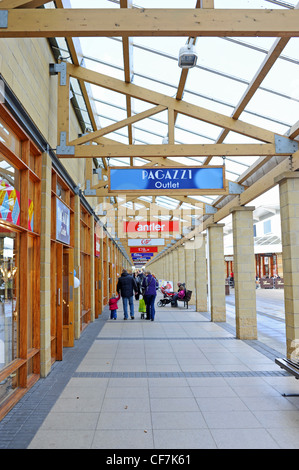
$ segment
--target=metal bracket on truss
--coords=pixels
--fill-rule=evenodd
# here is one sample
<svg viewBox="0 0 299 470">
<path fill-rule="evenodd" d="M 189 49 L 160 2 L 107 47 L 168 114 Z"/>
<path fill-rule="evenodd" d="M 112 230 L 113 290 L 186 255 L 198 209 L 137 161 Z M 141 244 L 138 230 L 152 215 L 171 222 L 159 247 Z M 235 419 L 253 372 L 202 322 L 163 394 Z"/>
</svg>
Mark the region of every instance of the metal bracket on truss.
<svg viewBox="0 0 299 470">
<path fill-rule="evenodd" d="M 107 211 L 101 211 L 103 212 L 98 212 L 95 214 L 99 217 L 105 217 L 107 215 Z"/>
<path fill-rule="evenodd" d="M 84 195 L 87 196 L 95 196 L 96 194 L 96 189 L 89 189 L 91 188 L 90 184 L 90 180 L 89 179 L 85 181 L 86 185 L 86 189 L 84 191 Z"/>
<path fill-rule="evenodd" d="M 299 144 L 298 142 L 288 138 L 279 135 L 275 135 L 275 148 L 276 154 L 284 154 L 288 153 L 292 154 L 298 150 L 299 148 Z"/>
<path fill-rule="evenodd" d="M 98 175 L 98 179 L 99 181 L 102 180 L 102 168 L 95 168 L 97 169 L 93 169 L 93 174 L 97 174 Z"/>
<path fill-rule="evenodd" d="M 215 214 L 217 212 L 217 208 L 216 208 L 211 205 L 207 204 L 205 204 L 205 213 L 208 214 Z"/>
<path fill-rule="evenodd" d="M 65 132 L 61 132 L 60 135 L 60 144 L 61 145 L 57 146 L 56 151 L 57 155 L 75 155 L 75 146 L 67 146 L 66 144 L 67 140 L 66 139 L 67 133 Z"/>
<path fill-rule="evenodd" d="M 0 10 L 0 28 L 8 28 L 8 10 Z"/>
<path fill-rule="evenodd" d="M 244 192 L 244 190 L 245 190 L 243 186 L 237 183 L 233 182 L 228 182 L 229 195 L 230 194 L 240 194 Z"/>
<path fill-rule="evenodd" d="M 50 64 L 49 68 L 50 74 L 51 75 L 57 75 L 59 72 L 60 74 L 60 85 L 65 86 L 66 86 L 67 80 L 67 66 L 66 62 L 62 62 L 58 64 Z"/>
</svg>

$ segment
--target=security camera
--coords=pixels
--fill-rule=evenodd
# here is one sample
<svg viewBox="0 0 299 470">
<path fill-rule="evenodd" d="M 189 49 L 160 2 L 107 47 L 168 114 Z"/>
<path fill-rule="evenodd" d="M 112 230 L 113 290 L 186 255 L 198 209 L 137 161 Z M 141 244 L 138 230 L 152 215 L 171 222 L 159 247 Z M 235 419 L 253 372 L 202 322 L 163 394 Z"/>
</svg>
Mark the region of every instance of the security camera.
<svg viewBox="0 0 299 470">
<path fill-rule="evenodd" d="M 179 67 L 184 69 L 185 68 L 191 68 L 195 66 L 197 61 L 197 53 L 193 44 L 186 44 L 186 45 L 180 48 L 178 62 Z"/>
</svg>

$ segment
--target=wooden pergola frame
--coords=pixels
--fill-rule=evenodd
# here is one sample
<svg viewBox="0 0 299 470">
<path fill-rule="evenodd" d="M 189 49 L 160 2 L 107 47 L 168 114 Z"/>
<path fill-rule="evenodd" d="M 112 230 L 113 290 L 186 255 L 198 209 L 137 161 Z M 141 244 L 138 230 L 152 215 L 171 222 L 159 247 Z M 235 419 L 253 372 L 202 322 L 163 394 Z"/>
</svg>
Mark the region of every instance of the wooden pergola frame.
<svg viewBox="0 0 299 470">
<path fill-rule="evenodd" d="M 197 37 L 201 36 L 268 37 L 299 37 L 299 11 L 294 10 L 234 9 L 216 9 L 210 8 L 188 9 L 137 9 L 122 8 L 118 10 L 112 9 L 51 9 L 47 10 L 30 8 L 24 9 L 12 8 L 11 3 L 21 7 L 24 1 L 2 0 L 1 9 L 8 9 L 8 27 L 0 29 L 0 37 L 84 37 L 99 37 L 120 36 L 124 37 L 143 36 L 168 36 Z M 48 2 L 35 2 L 39 4 Z"/>
<path fill-rule="evenodd" d="M 258 179 L 241 193 L 232 197 L 212 215 L 207 215 L 203 227 L 212 222 L 217 222 L 228 215 L 231 206 L 244 205 L 274 186 L 274 177 L 284 171 L 299 169 L 299 152 L 294 141 L 293 151 L 277 151 L 276 137 L 290 141 L 299 136 L 299 120 L 292 126 L 287 136 L 277 136 L 266 130 L 240 121 L 239 117 L 282 52 L 291 37 L 299 37 L 299 12 L 297 7 L 291 10 L 215 10 L 213 0 L 197 0 L 195 9 L 148 10 L 132 8 L 131 0 L 120 0 L 120 9 L 89 10 L 72 10 L 68 0 L 55 0 L 57 10 L 35 9 L 48 2 L 40 0 L 0 0 L 0 9 L 8 10 L 8 26 L 0 29 L 0 37 L 66 37 L 73 64 L 67 64 L 67 82 L 71 76 L 79 81 L 94 132 L 70 142 L 67 135 L 67 146 L 74 146 L 74 155 L 57 155 L 61 158 L 86 158 L 86 180 L 92 181 L 92 158 L 101 158 L 104 166 L 103 172 L 107 174 L 107 158 L 121 156 L 130 157 L 130 165 L 134 167 L 134 156 L 144 158 L 148 165 L 166 166 L 177 164 L 166 157 L 205 155 L 204 164 L 209 164 L 214 155 L 227 156 L 258 156 L 262 157 L 236 181 L 243 185 L 250 176 L 256 176 L 256 172 L 275 157 L 279 156 L 279 163 L 264 176 Z M 188 70 L 182 70 L 175 99 L 132 84 L 132 45 L 130 40 L 131 36 L 187 36 L 195 42 L 198 36 L 257 36 L 277 38 L 230 117 L 182 101 Z M 79 46 L 72 36 L 121 36 L 123 40 L 124 81 L 114 79 L 81 67 Z M 127 118 L 104 129 L 98 129 L 86 83 L 91 83 L 126 95 Z M 179 113 L 219 126 L 221 131 L 216 143 L 208 145 L 178 145 L 174 143 L 174 131 L 176 119 Z M 133 124 L 153 114 L 168 110 L 168 145 L 133 145 Z M 61 132 L 67 132 L 69 107 L 68 91 L 59 85 L 58 130 L 58 145 Z M 255 139 L 253 144 L 222 144 L 230 130 Z M 128 127 L 129 145 L 120 144 L 103 136 L 124 126 Z M 132 117 L 131 98 L 137 98 L 153 104 L 153 108 Z M 108 197 L 107 180 L 90 187 L 96 189 L 98 197 Z M 180 197 L 192 204 L 192 199 L 172 193 L 167 195 L 181 203 Z M 213 206 L 222 205 L 226 195 L 217 198 Z M 81 145 L 93 141 L 98 145 Z"/>
</svg>

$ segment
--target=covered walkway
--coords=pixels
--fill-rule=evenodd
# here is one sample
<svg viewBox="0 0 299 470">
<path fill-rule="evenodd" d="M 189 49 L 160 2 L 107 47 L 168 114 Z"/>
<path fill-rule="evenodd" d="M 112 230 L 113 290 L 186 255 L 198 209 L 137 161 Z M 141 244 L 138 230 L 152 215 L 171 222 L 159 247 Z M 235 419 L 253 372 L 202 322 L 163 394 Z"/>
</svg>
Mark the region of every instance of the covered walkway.
<svg viewBox="0 0 299 470">
<path fill-rule="evenodd" d="M 110 320 L 107 307 L 101 317 L 87 327 L 73 348 L 65 348 L 62 362 L 55 362 L 49 375 L 38 381 L 0 423 L 0 449 L 61 449 L 210 449 L 261 448 L 266 449 L 299 448 L 299 396 L 282 396 L 299 394 L 299 383 L 275 364 L 273 359 L 284 354 L 283 293 L 271 291 L 257 291 L 258 327 L 259 339 L 254 341 L 237 340 L 235 336 L 234 317 L 234 295 L 227 296 L 227 323 L 212 323 L 208 313 L 197 313 L 192 306 L 187 309 L 157 308 L 155 322 L 141 320 L 137 311 L 134 320 L 124 321 L 120 301 L 117 321 Z M 271 306 L 275 295 L 275 307 Z"/>
</svg>

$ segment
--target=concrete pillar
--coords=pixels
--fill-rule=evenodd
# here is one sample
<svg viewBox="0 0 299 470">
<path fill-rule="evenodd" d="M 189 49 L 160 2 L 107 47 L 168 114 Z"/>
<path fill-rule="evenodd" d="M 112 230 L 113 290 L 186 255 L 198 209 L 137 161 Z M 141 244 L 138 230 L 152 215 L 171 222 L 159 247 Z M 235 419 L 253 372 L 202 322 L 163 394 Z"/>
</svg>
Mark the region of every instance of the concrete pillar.
<svg viewBox="0 0 299 470">
<path fill-rule="evenodd" d="M 179 280 L 179 275 L 178 268 L 179 270 L 178 261 L 178 250 L 176 247 L 176 249 L 172 251 L 173 261 L 173 287 L 175 291 Z"/>
<path fill-rule="evenodd" d="M 233 226 L 233 240 L 234 262 L 235 298 L 236 328 L 236 338 L 246 340 L 257 339 L 256 295 L 255 280 L 255 263 L 253 233 L 253 213 L 254 207 L 245 207 L 239 206 L 231 209 Z"/>
<path fill-rule="evenodd" d="M 162 258 L 163 268 L 163 280 L 167 280 L 168 272 L 167 259 L 165 253 Z"/>
<path fill-rule="evenodd" d="M 185 252 L 184 254 L 185 249 L 183 245 L 180 245 L 178 248 L 178 282 L 180 282 L 184 283 L 186 279 L 185 260 Z M 177 286 L 174 286 L 174 290 L 176 291 L 177 290 Z"/>
<path fill-rule="evenodd" d="M 169 252 L 167 256 L 168 256 L 168 261 L 169 275 L 169 279 L 166 279 L 173 282 L 173 257 L 172 253 L 174 252 L 170 251 Z"/>
<path fill-rule="evenodd" d="M 46 377 L 51 369 L 51 282 L 51 200 L 52 162 L 51 157 L 45 153 L 42 156 L 42 168 L 41 191 L 41 225 L 40 248 L 40 335 L 40 371 L 41 377 Z"/>
<path fill-rule="evenodd" d="M 169 280 L 170 274 L 169 256 L 169 254 L 168 252 L 165 256 L 165 265 L 166 271 L 165 280 Z"/>
<path fill-rule="evenodd" d="M 196 297 L 195 274 L 195 241 L 186 241 L 184 246 L 185 262 L 185 277 L 186 289 L 192 291 L 191 301 L 190 299 L 189 305 L 196 305 Z"/>
<path fill-rule="evenodd" d="M 158 266 L 159 278 L 160 280 L 164 279 L 163 274 L 163 259 L 164 258 L 160 257 L 158 262 Z"/>
<path fill-rule="evenodd" d="M 286 354 L 288 358 L 294 361 L 299 361 L 299 263 L 299 173 L 295 172 L 286 172 L 275 179 L 275 183 L 279 183 L 282 244 L 283 272 L 284 280 L 285 318 L 286 332 Z"/>
<path fill-rule="evenodd" d="M 219 224 L 218 223 L 207 225 L 208 257 L 209 294 L 209 304 L 211 315 L 211 320 L 217 322 L 226 322 L 225 286 L 224 261 L 223 230 L 224 224 Z"/>
<path fill-rule="evenodd" d="M 195 276 L 196 298 L 196 311 L 200 312 L 202 311 L 206 312 L 208 310 L 207 299 L 207 273 L 206 250 L 206 235 L 200 234 L 196 238 L 195 261 Z"/>
</svg>

